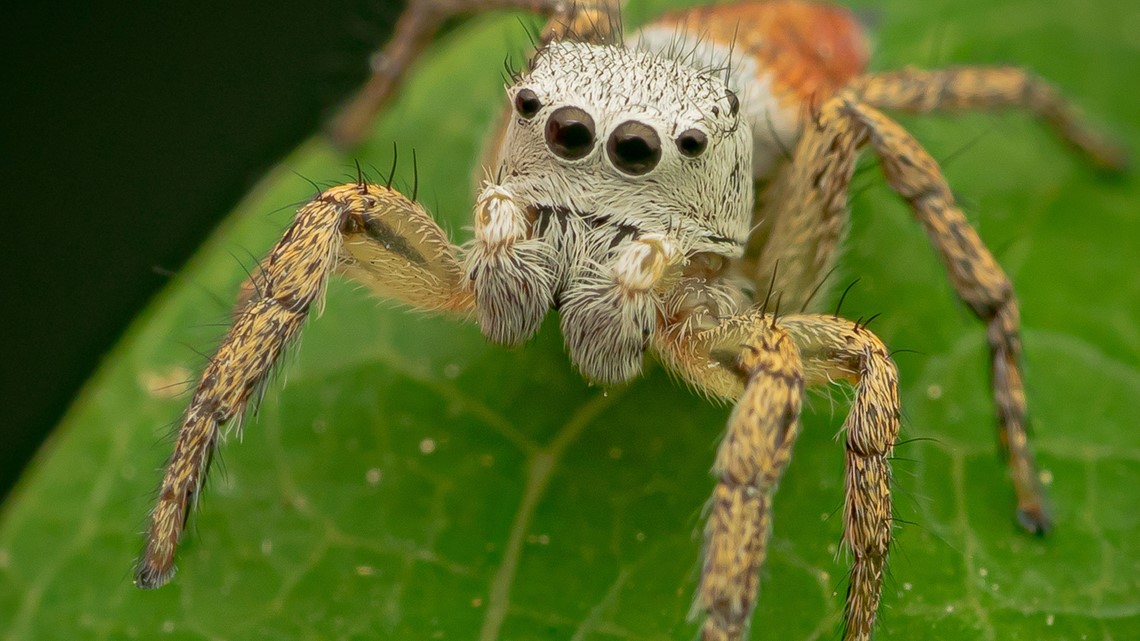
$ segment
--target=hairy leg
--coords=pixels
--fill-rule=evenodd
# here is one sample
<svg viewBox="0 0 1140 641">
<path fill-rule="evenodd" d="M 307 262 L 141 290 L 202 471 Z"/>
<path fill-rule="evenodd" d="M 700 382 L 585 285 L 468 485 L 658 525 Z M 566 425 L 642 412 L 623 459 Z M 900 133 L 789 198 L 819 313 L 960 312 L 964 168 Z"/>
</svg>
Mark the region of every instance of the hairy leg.
<svg viewBox="0 0 1140 641">
<path fill-rule="evenodd" d="M 329 127 L 329 137 L 340 147 L 349 149 L 362 141 L 379 109 L 394 94 L 407 71 L 427 46 L 436 32 L 446 20 L 460 15 L 506 9 L 529 11 L 549 19 L 539 39 L 541 45 L 556 40 L 571 39 L 602 43 L 616 41 L 620 34 L 618 0 L 571 1 L 555 0 L 411 0 L 398 21 L 391 40 L 375 57 L 373 73 L 367 82 L 341 110 Z"/>
<path fill-rule="evenodd" d="M 1111 171 L 1121 171 L 1127 166 L 1127 155 L 1121 147 L 1090 126 L 1077 108 L 1047 81 L 1021 68 L 1015 67 L 964 66 L 935 70 L 908 69 L 864 75 L 850 85 L 862 102 L 881 109 L 920 113 L 1017 108 L 1026 110 L 1039 118 L 1075 151 L 1100 168 Z"/>
<path fill-rule="evenodd" d="M 823 100 L 806 108 L 810 113 L 791 163 L 787 163 L 764 190 L 759 189 L 758 219 L 764 219 L 766 233 L 759 237 L 764 246 L 750 246 L 749 254 L 757 257 L 754 273 L 758 282 L 765 282 L 776 271 L 778 290 L 784 292 L 784 303 L 798 309 L 834 265 L 847 224 L 847 191 L 859 147 L 866 142 L 865 129 L 833 121 L 829 130 L 821 131 Z M 910 68 L 904 70 L 869 74 L 854 79 L 843 94 L 849 102 L 860 102 L 877 108 L 919 113 L 931 113 L 1020 108 L 1034 114 L 1071 147 L 1096 166 L 1109 171 L 1120 171 L 1128 164 L 1125 151 L 1087 123 L 1077 109 L 1046 81 L 1020 68 L 978 66 L 928 71 Z"/>
<path fill-rule="evenodd" d="M 718 481 L 706 530 L 705 561 L 696 603 L 707 615 L 701 632 L 705 641 L 743 639 L 758 592 L 758 571 L 765 558 L 771 527 L 771 502 L 777 484 L 786 469 L 797 432 L 803 387 L 848 380 L 856 386 L 855 400 L 843 428 L 845 436 L 845 496 L 843 541 L 853 555 L 845 618 L 845 639 L 868 639 L 876 617 L 892 527 L 889 457 L 899 432 L 898 372 L 881 342 L 869 330 L 849 321 L 828 316 L 796 315 L 779 318 L 761 313 L 749 313 L 724 319 L 719 326 L 673 343 L 661 343 L 671 363 L 683 364 L 677 371 L 701 389 L 723 389 L 723 376 L 736 377 L 739 395 L 713 469 Z"/>
<path fill-rule="evenodd" d="M 855 399 L 843 426 L 845 455 L 844 543 L 853 556 L 845 608 L 845 639 L 864 641 L 870 638 L 878 609 L 893 524 L 890 459 L 900 428 L 900 406 L 897 369 L 881 341 L 864 327 L 845 319 L 821 315 L 797 315 L 781 318 L 779 324 L 795 339 L 804 360 L 807 385 L 820 385 L 839 380 L 848 380 L 856 385 Z"/>
<path fill-rule="evenodd" d="M 772 526 L 772 498 L 789 462 L 798 431 L 804 381 L 799 351 L 787 333 L 761 314 L 733 318 L 722 327 L 702 334 L 694 347 L 708 359 L 712 359 L 737 378 L 744 388 L 728 421 L 727 429 L 718 449 L 712 473 L 719 479 L 712 498 L 705 530 L 705 549 L 701 579 L 694 608 L 706 614 L 701 633 L 703 641 L 730 641 L 745 638 L 759 591 L 759 570 L 766 557 Z"/>
<path fill-rule="evenodd" d="M 1000 442 L 1009 466 L 1017 499 L 1017 517 L 1022 526 L 1031 532 L 1044 533 L 1053 525 L 1028 439 L 1026 401 L 1021 371 L 1020 314 L 1012 284 L 956 204 L 952 192 L 942 176 L 935 160 L 901 127 L 876 110 L 860 103 L 840 108 L 868 130 L 888 184 L 907 201 L 939 254 L 958 295 L 986 325 L 991 357 L 991 372 Z"/>
<path fill-rule="evenodd" d="M 232 421 L 239 425 L 246 406 L 255 399 L 284 350 L 298 335 L 314 303 L 321 306 L 328 276 L 338 269 L 372 287 L 378 294 L 423 309 L 464 313 L 470 309 L 472 298 L 463 288 L 462 272 L 453 248 L 440 228 L 418 204 L 383 186 L 360 183 L 327 189 L 301 208 L 290 226 L 244 289 L 233 324 L 203 372 L 181 424 L 146 534 L 145 550 L 136 567 L 136 584 L 143 588 L 158 588 L 174 576 L 174 555 L 187 517 L 196 501 L 223 425 Z"/>
<path fill-rule="evenodd" d="M 795 158 L 772 186 L 768 196 L 775 224 L 770 247 L 774 255 L 763 254 L 764 269 L 773 270 L 779 259 L 776 289 L 796 306 L 833 262 L 836 248 L 846 222 L 846 192 L 859 146 L 870 144 L 878 157 L 889 185 L 909 203 L 916 219 L 924 226 L 959 296 L 986 325 L 991 354 L 992 387 L 996 405 L 999 441 L 1010 469 L 1017 500 L 1017 519 L 1029 532 L 1047 532 L 1052 523 L 1028 440 L 1025 395 L 1020 366 L 1021 352 L 1019 311 L 1011 282 L 960 211 L 936 161 L 903 128 L 861 100 L 856 90 L 848 90 L 823 105 L 806 127 Z M 947 104 L 965 107 L 999 104 L 992 89 L 988 102 L 957 95 L 963 85 L 978 89 L 979 80 L 968 83 L 959 76 L 960 84 L 950 82 L 940 90 Z M 869 83 L 877 100 L 897 107 L 918 105 L 918 91 L 899 89 L 892 100 L 883 80 Z M 1092 158 L 1098 155 L 1096 148 L 1083 148 Z M 980 74 L 995 83 L 996 74 Z M 1071 124 L 1067 129 L 1080 130 L 1079 125 Z"/>
</svg>

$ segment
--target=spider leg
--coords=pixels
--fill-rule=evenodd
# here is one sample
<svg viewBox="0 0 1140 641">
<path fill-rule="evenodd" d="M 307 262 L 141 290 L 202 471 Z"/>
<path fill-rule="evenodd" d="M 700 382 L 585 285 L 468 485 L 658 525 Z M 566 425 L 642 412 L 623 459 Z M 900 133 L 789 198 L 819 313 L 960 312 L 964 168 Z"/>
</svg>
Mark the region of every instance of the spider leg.
<svg viewBox="0 0 1140 641">
<path fill-rule="evenodd" d="M 870 132 L 871 144 L 877 153 L 888 184 L 908 202 L 941 258 L 958 295 L 986 325 L 991 357 L 991 373 L 1001 447 L 1009 465 L 1017 500 L 1017 517 L 1022 526 L 1033 533 L 1045 533 L 1052 527 L 1052 521 L 1028 440 L 1026 401 L 1021 369 L 1020 312 L 1011 282 L 956 204 L 953 195 L 936 162 L 904 129 L 881 113 L 866 105 L 850 104 L 849 115 Z"/>
<path fill-rule="evenodd" d="M 1015 108 L 1024 108 L 1042 120 L 1065 142 L 1099 168 L 1109 171 L 1123 171 L 1128 161 L 1125 150 L 1088 124 L 1078 109 L 1047 81 L 1021 68 L 1007 67 L 964 66 L 937 70 L 923 70 L 914 68 L 869 74 L 856 79 L 851 86 L 861 101 L 880 109 L 897 110 L 914 113 Z"/>
<path fill-rule="evenodd" d="M 810 387 L 844 379 L 856 385 L 855 399 L 843 426 L 845 454 L 844 542 L 853 557 L 846 600 L 844 639 L 864 641 L 870 638 L 878 609 L 893 524 L 890 457 L 898 436 L 901 416 L 898 388 L 898 371 L 885 346 L 875 335 L 857 323 L 827 315 L 798 315 L 781 318 L 779 322 L 795 340 L 805 361 L 806 382 Z"/>
<path fill-rule="evenodd" d="M 772 518 L 771 506 L 773 495 L 790 459 L 794 442 L 800 428 L 799 418 L 802 400 L 803 374 L 798 349 L 784 330 L 770 325 L 761 318 L 739 335 L 741 342 L 730 351 L 732 364 L 745 384 L 745 389 L 729 419 L 727 430 L 717 452 L 713 472 L 718 478 L 705 531 L 705 552 L 698 602 L 707 614 L 702 630 L 704 641 L 741 639 L 747 629 L 757 597 L 759 585 L 759 569 L 766 557 Z"/>
<path fill-rule="evenodd" d="M 384 48 L 374 56 L 373 71 L 367 82 L 342 108 L 329 127 L 329 136 L 341 148 L 352 148 L 364 138 L 376 114 L 384 103 L 394 94 L 405 74 L 429 43 L 436 32 L 446 20 L 462 15 L 503 9 L 528 11 L 548 18 L 548 22 L 539 39 L 539 45 L 568 38 L 602 43 L 620 40 L 618 0 L 571 1 L 555 0 L 411 0 L 397 22 L 392 38 Z"/>
<path fill-rule="evenodd" d="M 744 638 L 758 591 L 758 571 L 765 558 L 771 527 L 771 502 L 774 491 L 787 466 L 796 434 L 804 386 L 825 385 L 842 379 L 856 384 L 855 401 L 844 424 L 845 468 L 844 543 L 853 556 L 845 613 L 845 639 L 868 639 L 877 613 L 892 528 L 889 458 L 899 430 L 898 373 L 880 339 L 858 324 L 832 316 L 794 315 L 779 318 L 754 312 L 723 319 L 717 327 L 660 346 L 672 365 L 677 365 L 678 372 L 698 388 L 724 390 L 724 377 L 736 376 L 738 399 L 712 469 L 718 480 L 706 529 L 706 550 L 696 606 L 708 613 L 701 630 L 704 641 L 730 641 Z"/>
<path fill-rule="evenodd" d="M 822 106 L 808 105 L 803 136 L 795 151 L 793 162 L 786 164 L 760 193 L 757 219 L 765 221 L 749 249 L 749 254 L 756 257 L 756 282 L 766 282 L 779 264 L 778 289 L 784 292 L 786 302 L 797 308 L 807 302 L 799 298 L 816 289 L 834 264 L 847 226 L 847 189 L 858 150 L 866 140 L 863 128 L 835 128 L 823 135 L 807 135 L 822 128 Z M 876 108 L 922 113 L 1023 108 L 1039 118 L 1070 146 L 1096 166 L 1107 171 L 1122 171 L 1129 162 L 1125 150 L 1088 124 L 1079 110 L 1048 82 L 1024 69 L 1013 67 L 986 67 L 976 66 L 927 71 L 913 68 L 868 74 L 853 79 L 843 94 L 848 101 L 866 104 Z"/>
<path fill-rule="evenodd" d="M 256 399 L 284 350 L 298 335 L 314 304 L 321 307 L 328 275 L 338 270 L 370 286 L 378 294 L 421 309 L 464 313 L 473 305 L 453 246 L 423 207 L 382 186 L 361 183 L 329 188 L 304 205 L 251 282 L 245 286 L 234 315 L 233 324 L 203 372 L 177 434 L 173 455 L 168 463 L 146 535 L 145 550 L 136 567 L 136 584 L 143 588 L 157 588 L 173 577 L 175 551 L 190 510 L 194 506 L 223 425 L 232 421 L 239 425 L 249 401 Z"/>
<path fill-rule="evenodd" d="M 1021 351 L 1019 310 L 1011 282 L 961 212 L 935 160 L 902 127 L 859 99 L 853 91 L 846 91 L 823 105 L 813 122 L 808 122 L 794 162 L 777 178 L 771 202 L 776 222 L 770 247 L 780 260 L 776 289 L 788 296 L 811 289 L 808 281 L 830 266 L 846 216 L 846 192 L 859 146 L 869 143 L 876 152 L 889 185 L 906 200 L 940 256 L 958 295 L 986 325 L 991 355 L 992 388 L 997 408 L 999 441 L 1010 468 L 1018 506 L 1018 521 L 1031 532 L 1045 533 L 1052 525 L 1028 440 L 1025 396 L 1020 367 Z M 788 213 L 796 210 L 817 212 L 816 228 L 808 217 Z M 805 257 L 797 257 L 792 250 L 797 247 L 812 248 Z"/>
</svg>

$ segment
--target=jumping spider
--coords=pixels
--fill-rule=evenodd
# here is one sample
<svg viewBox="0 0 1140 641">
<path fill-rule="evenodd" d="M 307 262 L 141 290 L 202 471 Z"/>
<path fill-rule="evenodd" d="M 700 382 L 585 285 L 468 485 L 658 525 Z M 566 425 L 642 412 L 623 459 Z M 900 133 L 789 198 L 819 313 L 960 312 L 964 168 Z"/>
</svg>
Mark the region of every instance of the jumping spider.
<svg viewBox="0 0 1140 641">
<path fill-rule="evenodd" d="M 388 186 L 361 181 L 325 190 L 303 207 L 243 294 L 233 325 L 202 375 L 180 428 L 136 574 L 139 587 L 156 588 L 172 578 L 175 549 L 223 425 L 239 417 L 336 273 L 365 284 L 378 295 L 419 309 L 474 318 L 488 340 L 509 346 L 529 340 L 550 310 L 558 310 L 569 359 L 586 378 L 607 386 L 637 378 L 648 350 L 686 383 L 711 396 L 736 402 L 712 468 L 718 480 L 709 511 L 697 601 L 704 640 L 740 639 L 747 633 L 771 529 L 771 501 L 792 453 L 805 388 L 847 381 L 854 385 L 854 399 L 842 431 L 845 454 L 844 543 L 852 559 L 845 613 L 845 639 L 868 639 L 874 626 L 892 532 L 890 456 L 899 430 L 898 373 L 888 351 L 865 324 L 809 311 L 834 263 L 848 218 L 847 193 L 859 150 L 868 146 L 879 160 L 888 185 L 905 200 L 935 247 L 960 298 L 986 324 L 999 435 L 1017 498 L 1017 518 L 1028 531 L 1043 533 L 1052 525 L 1026 432 L 1018 307 L 1010 281 L 964 217 L 932 156 L 880 109 L 918 113 L 1020 107 L 1036 114 L 1073 147 L 1099 166 L 1117 170 L 1124 161 L 1118 149 L 1083 125 L 1075 110 L 1046 82 L 1016 67 L 965 67 L 866 74 L 867 49 L 863 33 L 848 12 L 795 0 L 702 7 L 665 16 L 622 41 L 615 1 L 568 5 L 552 0 L 440 0 L 412 3 L 373 81 L 337 125 L 338 136 L 348 139 L 391 92 L 434 28 L 449 14 L 495 7 L 526 8 L 551 17 L 528 67 L 506 88 L 507 107 L 474 209 L 474 239 L 457 247 L 423 207 Z"/>
</svg>

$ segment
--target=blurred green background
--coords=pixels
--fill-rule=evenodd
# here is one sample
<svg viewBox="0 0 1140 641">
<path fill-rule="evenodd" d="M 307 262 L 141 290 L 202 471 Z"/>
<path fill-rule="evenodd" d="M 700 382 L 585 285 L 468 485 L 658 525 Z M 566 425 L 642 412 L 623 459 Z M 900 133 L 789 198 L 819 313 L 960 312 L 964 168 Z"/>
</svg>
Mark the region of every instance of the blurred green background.
<svg viewBox="0 0 1140 641">
<path fill-rule="evenodd" d="M 0 451 L 0 501 L 40 441 L 60 419 L 81 384 L 148 301 L 186 261 L 233 206 L 279 158 L 308 137 L 367 73 L 369 52 L 384 39 L 399 8 L 394 0 L 329 0 L 318 5 L 305 0 L 275 2 L 118 3 L 10 2 L 0 26 L 0 77 L 6 92 L 0 107 L 0 175 L 7 177 L 6 213 L 0 245 L 0 299 L 5 303 L 0 329 L 9 339 L 0 362 L 0 401 L 6 409 Z"/>
<path fill-rule="evenodd" d="M 130 584 L 130 567 L 169 440 L 165 434 L 187 399 L 179 386 L 202 362 L 187 346 L 209 350 L 244 271 L 288 223 L 291 205 L 313 193 L 308 181 L 343 181 L 354 163 L 388 169 L 392 142 L 418 151 L 421 199 L 461 238 L 470 212 L 470 170 L 500 97 L 503 52 L 521 53 L 527 38 L 514 16 L 465 23 L 439 42 L 365 146 L 345 156 L 310 141 L 280 164 L 135 324 L 82 394 L 0 514 L 0 633 L 7 639 L 103 638 L 254 639 L 362 638 L 685 639 L 696 630 L 684 620 L 696 579 L 701 507 L 713 484 L 706 474 L 728 409 L 709 406 L 654 367 L 639 382 L 607 392 L 589 387 L 569 368 L 556 327 L 549 324 L 534 343 L 516 351 L 489 347 L 472 327 L 392 311 L 343 281 L 330 287 L 328 314 L 313 323 L 280 378 L 241 440 L 230 438 L 187 538 L 174 584 L 155 592 L 141 593 Z M 843 308 L 852 318 L 883 312 L 873 327 L 900 355 L 906 422 L 895 464 L 900 526 L 879 629 L 880 638 L 1123 639 L 1140 632 L 1140 521 L 1134 489 L 1140 481 L 1140 449 L 1131 410 L 1140 391 L 1140 286 L 1136 278 L 1138 181 L 1131 175 L 1110 180 L 1079 164 L 1029 119 L 1015 115 L 903 120 L 939 159 L 979 230 L 1013 278 L 1023 303 L 1029 390 L 1042 463 L 1056 504 L 1058 531 L 1045 541 L 1020 534 L 1013 525 L 1011 492 L 996 458 L 981 328 L 955 300 L 920 230 L 871 169 L 856 177 L 854 226 L 843 278 L 862 278 Z M 1131 4 L 939 2 L 922 4 L 888 0 L 854 7 L 875 23 L 876 69 L 972 62 L 1025 64 L 1054 81 L 1134 150 L 1140 147 L 1140 95 L 1135 90 L 1140 9 Z M 845 409 L 815 397 L 790 471 L 778 495 L 772 558 L 764 571 L 756 638 L 833 638 L 840 614 L 845 559 L 838 554 L 842 452 L 832 439 Z M 652 15 L 660 3 L 645 2 L 626 12 L 634 23 Z M 397 184 L 410 184 L 412 170 L 404 163 Z"/>
</svg>

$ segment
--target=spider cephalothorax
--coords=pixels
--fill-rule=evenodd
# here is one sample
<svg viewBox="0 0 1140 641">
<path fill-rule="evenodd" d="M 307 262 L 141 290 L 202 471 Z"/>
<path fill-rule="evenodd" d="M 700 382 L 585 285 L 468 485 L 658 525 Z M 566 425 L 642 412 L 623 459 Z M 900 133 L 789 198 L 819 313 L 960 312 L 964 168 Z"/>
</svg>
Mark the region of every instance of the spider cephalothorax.
<svg viewBox="0 0 1140 641">
<path fill-rule="evenodd" d="M 740 116 L 738 99 L 714 74 L 660 55 L 614 46 L 555 41 L 537 52 L 532 69 L 507 91 L 513 109 L 489 174 L 495 180 L 484 187 L 476 208 L 476 239 L 467 247 L 466 268 L 474 293 L 479 323 L 486 337 L 500 343 L 516 343 L 530 338 L 550 307 L 559 308 L 570 357 L 586 376 L 609 384 L 627 380 L 639 373 L 643 350 L 649 346 L 665 296 L 689 257 L 705 252 L 733 259 L 742 256 L 751 220 L 750 129 Z"/>
<path fill-rule="evenodd" d="M 1047 83 L 1019 68 L 977 67 L 864 74 L 866 43 L 855 21 L 843 10 L 796 0 L 716 5 L 666 16 L 619 45 L 615 1 L 571 5 L 558 0 L 422 0 L 412 3 L 364 101 L 341 126 L 350 126 L 387 96 L 435 26 L 453 11 L 503 5 L 542 10 L 552 17 L 530 66 L 506 91 L 507 112 L 474 206 L 474 239 L 457 247 L 422 206 L 387 186 L 359 182 L 327 189 L 303 207 L 248 286 L 228 334 L 203 374 L 187 409 L 151 521 L 135 581 L 144 588 L 169 581 L 182 528 L 224 424 L 237 418 L 323 294 L 328 276 L 338 273 L 365 284 L 378 295 L 423 310 L 476 318 L 485 337 L 508 345 L 528 340 L 551 309 L 558 309 L 570 359 L 586 377 L 602 383 L 624 382 L 639 374 L 646 350 L 682 380 L 708 395 L 736 403 L 712 468 L 718 482 L 711 501 L 696 610 L 705 614 L 701 636 L 708 641 L 740 640 L 747 634 L 772 525 L 772 502 L 798 433 L 804 388 L 846 381 L 854 385 L 852 404 L 840 436 L 844 449 L 843 543 L 852 560 L 845 612 L 845 639 L 868 639 L 876 619 L 893 527 L 890 457 L 899 431 L 898 371 L 883 343 L 861 323 L 810 311 L 814 296 L 834 265 L 847 219 L 847 190 L 859 151 L 867 147 L 879 161 L 887 184 L 903 198 L 930 238 L 958 295 L 986 326 L 999 435 L 1017 499 L 1017 519 L 1031 532 L 1045 532 L 1052 524 L 1027 437 L 1018 305 L 1011 283 L 964 216 L 933 158 L 880 108 L 916 112 L 1024 107 L 1043 118 L 1072 146 L 1103 167 L 1119 169 L 1121 151 L 1083 125 L 1075 110 Z"/>
</svg>

